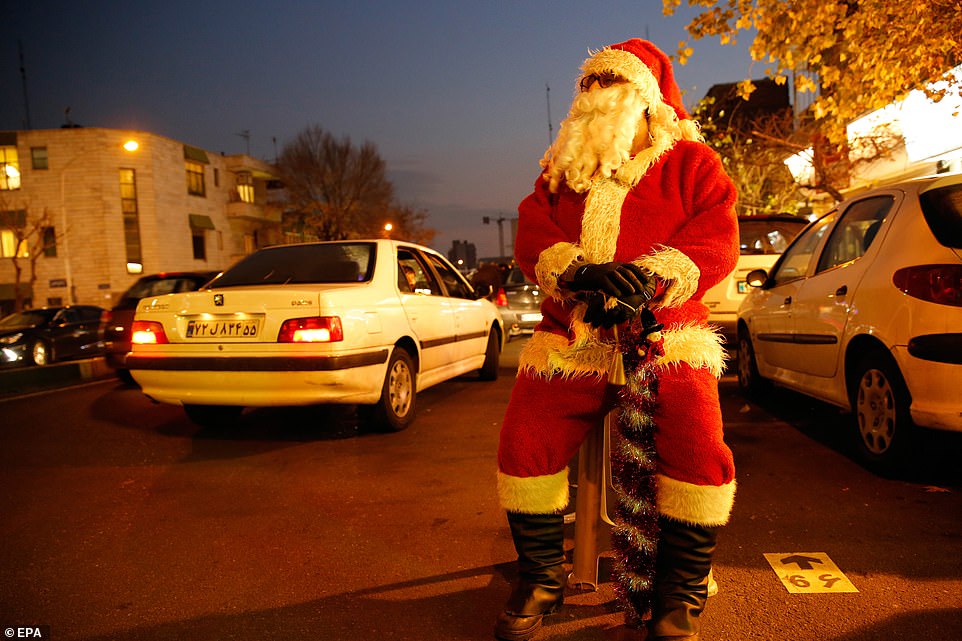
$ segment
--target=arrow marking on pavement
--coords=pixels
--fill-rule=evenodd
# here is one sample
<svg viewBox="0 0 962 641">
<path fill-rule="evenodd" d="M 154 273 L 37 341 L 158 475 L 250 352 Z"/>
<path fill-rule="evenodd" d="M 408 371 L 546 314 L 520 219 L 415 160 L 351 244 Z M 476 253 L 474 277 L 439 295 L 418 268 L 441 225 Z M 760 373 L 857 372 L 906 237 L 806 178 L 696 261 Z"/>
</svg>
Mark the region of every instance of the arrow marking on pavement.
<svg viewBox="0 0 962 641">
<path fill-rule="evenodd" d="M 789 593 L 795 594 L 804 593 L 855 593 L 857 589 L 825 553 L 764 553 L 765 558 Z"/>
</svg>

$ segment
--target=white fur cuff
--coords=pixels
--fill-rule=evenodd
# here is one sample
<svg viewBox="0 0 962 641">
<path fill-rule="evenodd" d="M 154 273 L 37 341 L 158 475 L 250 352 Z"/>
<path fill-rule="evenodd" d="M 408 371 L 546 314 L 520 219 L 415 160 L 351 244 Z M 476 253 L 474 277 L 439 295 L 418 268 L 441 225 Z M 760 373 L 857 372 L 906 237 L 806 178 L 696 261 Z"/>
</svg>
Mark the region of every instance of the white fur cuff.
<svg viewBox="0 0 962 641">
<path fill-rule="evenodd" d="M 736 485 L 734 480 L 727 484 L 719 486 L 701 486 L 676 480 L 660 474 L 657 477 L 657 501 L 658 511 L 664 516 L 686 523 L 711 527 L 724 525 L 728 522 L 733 505 Z"/>
</svg>

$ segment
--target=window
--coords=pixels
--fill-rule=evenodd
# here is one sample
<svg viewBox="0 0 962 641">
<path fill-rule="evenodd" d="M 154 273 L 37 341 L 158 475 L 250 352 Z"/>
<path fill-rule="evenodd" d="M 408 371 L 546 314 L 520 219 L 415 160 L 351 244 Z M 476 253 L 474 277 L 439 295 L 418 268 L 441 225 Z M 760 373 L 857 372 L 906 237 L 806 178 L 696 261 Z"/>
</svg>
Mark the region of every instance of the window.
<svg viewBox="0 0 962 641">
<path fill-rule="evenodd" d="M 32 147 L 31 150 L 32 168 L 35 170 L 44 170 L 48 169 L 48 156 L 46 147 Z"/>
<path fill-rule="evenodd" d="M 220 186 L 219 173 L 219 169 L 215 167 L 214 169 L 213 167 L 213 180 L 215 188 Z"/>
<path fill-rule="evenodd" d="M 120 169 L 119 173 L 121 202 L 127 263 L 142 263 L 142 248 L 139 227 L 139 217 L 135 169 Z"/>
<path fill-rule="evenodd" d="M 57 257 L 57 252 L 56 235 L 55 228 L 51 226 L 43 227 L 42 232 L 43 254 L 46 257 Z"/>
<path fill-rule="evenodd" d="M 399 289 L 403 292 L 412 292 L 417 294 L 434 295 L 442 295 L 442 291 L 434 276 L 422 263 L 414 252 L 399 248 L 398 253 L 399 274 L 398 281 Z"/>
<path fill-rule="evenodd" d="M 374 270 L 376 244 L 361 242 L 346 242 L 318 245 L 295 245 L 277 246 L 261 250 L 245 257 L 218 277 L 215 282 L 217 287 L 226 287 L 252 285 L 320 283 L 353 283 L 370 281 Z"/>
<path fill-rule="evenodd" d="M 243 202 L 248 203 L 255 203 L 255 194 L 253 177 L 250 172 L 238 172 L 236 176 L 238 198 Z"/>
<path fill-rule="evenodd" d="M 890 196 L 879 196 L 858 201 L 850 205 L 833 230 L 819 260 L 816 273 L 841 265 L 860 258 L 872 243 L 882 222 L 894 203 L 894 198 Z"/>
<path fill-rule="evenodd" d="M 187 181 L 187 188 L 188 194 L 204 197 L 206 195 L 205 188 L 205 181 L 204 164 L 191 161 L 185 161 Z"/>
<path fill-rule="evenodd" d="M 0 229 L 0 257 L 6 258 L 21 257 L 28 257 L 28 252 L 27 245 L 25 241 L 19 238 L 14 230 L 6 229 Z"/>
<path fill-rule="evenodd" d="M 782 256 L 773 275 L 772 280 L 776 286 L 799 278 L 803 278 L 807 276 L 813 253 L 831 224 L 837 216 L 837 212 L 833 212 L 825 216 L 808 228 Z"/>
<path fill-rule="evenodd" d="M 17 147 L 13 146 L 0 146 L 0 190 L 15 190 L 20 188 L 21 184 L 21 176 L 19 166 Z"/>
<path fill-rule="evenodd" d="M 191 228 L 192 236 L 193 258 L 197 260 L 206 260 L 206 241 L 204 229 Z"/>
<path fill-rule="evenodd" d="M 470 287 L 460 274 L 435 255 L 428 254 L 427 257 L 439 274 L 448 292 L 448 296 L 459 298 L 472 298 Z"/>
</svg>

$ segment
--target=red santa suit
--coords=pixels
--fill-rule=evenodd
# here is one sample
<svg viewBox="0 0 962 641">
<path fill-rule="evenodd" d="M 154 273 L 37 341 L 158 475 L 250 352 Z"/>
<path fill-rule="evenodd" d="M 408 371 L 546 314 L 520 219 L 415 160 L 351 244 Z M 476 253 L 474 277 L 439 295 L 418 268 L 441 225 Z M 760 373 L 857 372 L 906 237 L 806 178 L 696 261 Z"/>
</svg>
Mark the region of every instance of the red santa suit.
<svg viewBox="0 0 962 641">
<path fill-rule="evenodd" d="M 508 513 L 549 514 L 562 510 L 568 502 L 568 463 L 589 431 L 598 426 L 617 401 L 607 377 L 616 348 L 610 331 L 596 329 L 583 321 L 586 305 L 564 287 L 563 278 L 575 265 L 632 261 L 658 277 L 664 291 L 650 305 L 662 325 L 664 355 L 658 360 L 658 408 L 655 414 L 657 459 L 657 507 L 660 514 L 682 522 L 710 526 L 726 524 L 735 496 L 733 455 L 723 441 L 717 382 L 723 368 L 724 353 L 719 335 L 707 325 L 708 311 L 701 296 L 733 270 L 739 253 L 734 188 L 715 152 L 697 140 L 697 130 L 685 113 L 666 59 L 663 66 L 632 49 L 629 42 L 604 49 L 585 62 L 584 74 L 612 73 L 650 92 L 648 122 L 652 144 L 605 177 L 595 177 L 586 193 L 578 193 L 564 183 L 552 194 L 546 177 L 540 177 L 533 192 L 520 205 L 515 257 L 523 271 L 539 283 L 546 297 L 542 307 L 543 319 L 521 355 L 519 372 L 502 428 L 499 450 L 498 495 Z"/>
</svg>

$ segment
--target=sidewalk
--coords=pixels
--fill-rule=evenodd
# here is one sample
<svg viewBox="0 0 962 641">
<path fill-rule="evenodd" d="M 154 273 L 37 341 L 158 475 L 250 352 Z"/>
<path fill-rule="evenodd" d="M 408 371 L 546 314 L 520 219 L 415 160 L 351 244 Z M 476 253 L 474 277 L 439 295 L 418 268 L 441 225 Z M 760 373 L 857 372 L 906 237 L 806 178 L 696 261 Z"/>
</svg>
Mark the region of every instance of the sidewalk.
<svg viewBox="0 0 962 641">
<path fill-rule="evenodd" d="M 107 366 L 103 357 L 57 363 L 45 366 L 32 366 L 0 370 L 0 399 L 34 392 L 63 387 L 83 382 L 109 378 L 115 375 L 113 370 Z"/>
</svg>

